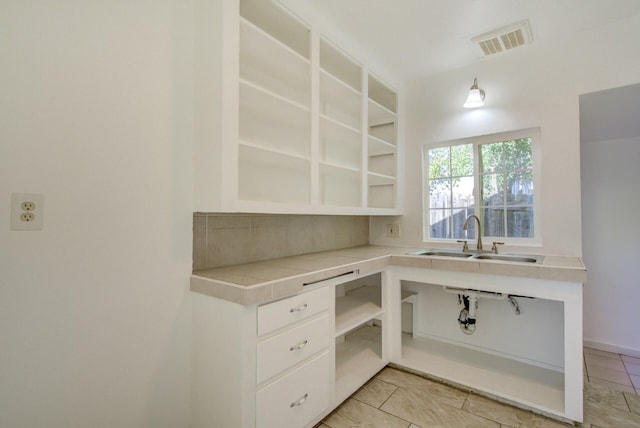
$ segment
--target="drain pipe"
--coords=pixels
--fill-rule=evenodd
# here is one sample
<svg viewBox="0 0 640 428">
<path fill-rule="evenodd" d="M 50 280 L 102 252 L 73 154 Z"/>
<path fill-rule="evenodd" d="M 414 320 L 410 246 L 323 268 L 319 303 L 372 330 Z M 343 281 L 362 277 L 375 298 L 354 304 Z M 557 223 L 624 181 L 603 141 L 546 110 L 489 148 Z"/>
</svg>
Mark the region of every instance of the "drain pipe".
<svg viewBox="0 0 640 428">
<path fill-rule="evenodd" d="M 459 288 L 455 287 L 443 286 L 443 291 L 457 294 L 458 298 L 458 303 L 464 306 L 460 312 L 458 318 L 458 323 L 461 330 L 465 334 L 470 335 L 474 333 L 476 329 L 476 312 L 478 308 L 478 304 L 480 297 L 489 298 L 497 300 L 506 300 L 513 306 L 515 314 L 520 316 L 520 309 L 517 301 L 513 295 L 502 293 Z"/>
<path fill-rule="evenodd" d="M 474 333 L 476 328 L 476 312 L 478 301 L 477 292 L 469 291 L 459 296 L 459 302 L 461 297 L 465 307 L 460 311 L 458 319 L 460 329 L 464 334 L 470 335 Z"/>
</svg>

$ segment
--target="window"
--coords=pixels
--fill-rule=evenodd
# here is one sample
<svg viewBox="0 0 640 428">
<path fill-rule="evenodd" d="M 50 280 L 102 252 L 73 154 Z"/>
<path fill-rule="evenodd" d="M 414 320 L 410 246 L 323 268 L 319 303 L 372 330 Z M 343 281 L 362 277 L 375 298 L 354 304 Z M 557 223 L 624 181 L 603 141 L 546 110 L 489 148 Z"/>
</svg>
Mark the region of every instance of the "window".
<svg viewBox="0 0 640 428">
<path fill-rule="evenodd" d="M 539 196 L 534 190 L 537 186 L 539 164 L 538 155 L 538 128 L 446 142 L 436 147 L 423 147 L 426 180 L 424 220 L 425 228 L 425 240 L 447 240 L 476 239 L 475 222 L 470 222 L 467 230 L 463 229 L 465 219 L 473 213 L 479 217 L 482 227 L 482 235 L 513 243 L 538 243 L 540 234 L 537 204 Z"/>
</svg>

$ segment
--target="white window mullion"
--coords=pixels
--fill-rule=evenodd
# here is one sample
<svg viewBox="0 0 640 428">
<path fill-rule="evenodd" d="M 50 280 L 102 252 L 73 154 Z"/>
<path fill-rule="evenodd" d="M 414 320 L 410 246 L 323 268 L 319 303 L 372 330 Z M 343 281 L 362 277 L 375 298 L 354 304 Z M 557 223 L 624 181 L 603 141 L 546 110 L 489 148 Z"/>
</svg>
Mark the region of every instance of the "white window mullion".
<svg viewBox="0 0 640 428">
<path fill-rule="evenodd" d="M 507 168 L 507 163 L 506 154 L 505 143 L 503 140 L 502 145 L 502 163 L 503 185 L 503 190 L 502 188 L 503 196 L 503 234 L 502 238 L 506 238 L 508 235 L 508 224 L 507 191 L 507 185 L 508 181 L 507 179 L 508 175 Z"/>
<path fill-rule="evenodd" d="M 480 144 L 474 142 L 473 147 L 473 156 L 474 184 L 474 214 L 477 215 L 480 220 L 481 227 L 484 228 L 484 220 L 483 211 L 480 207 L 484 204 L 481 199 L 481 182 L 482 184 L 481 176 L 482 172 L 480 166 Z M 479 230 L 476 230 L 476 234 L 480 232 Z"/>
</svg>

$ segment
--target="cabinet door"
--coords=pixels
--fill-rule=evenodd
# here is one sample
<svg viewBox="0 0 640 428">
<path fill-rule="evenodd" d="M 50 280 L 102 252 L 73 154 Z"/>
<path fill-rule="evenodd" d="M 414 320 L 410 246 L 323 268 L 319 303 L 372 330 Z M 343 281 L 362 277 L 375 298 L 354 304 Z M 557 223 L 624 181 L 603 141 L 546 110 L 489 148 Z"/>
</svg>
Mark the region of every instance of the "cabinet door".
<svg viewBox="0 0 640 428">
<path fill-rule="evenodd" d="M 331 356 L 328 351 L 314 359 L 275 382 L 259 390 L 256 397 L 256 428 L 300 428 L 305 426 L 329 407 L 331 395 L 329 375 L 331 366 Z"/>
</svg>

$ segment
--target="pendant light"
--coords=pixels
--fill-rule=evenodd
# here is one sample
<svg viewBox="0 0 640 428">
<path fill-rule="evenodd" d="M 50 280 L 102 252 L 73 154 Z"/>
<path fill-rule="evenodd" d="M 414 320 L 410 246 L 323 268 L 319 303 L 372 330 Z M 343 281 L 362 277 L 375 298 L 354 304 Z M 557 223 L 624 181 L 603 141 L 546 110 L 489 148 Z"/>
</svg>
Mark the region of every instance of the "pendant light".
<svg viewBox="0 0 640 428">
<path fill-rule="evenodd" d="M 464 103 L 463 107 L 468 108 L 475 108 L 484 106 L 485 92 L 481 89 L 478 88 L 477 78 L 474 78 L 474 82 L 469 91 L 468 96 L 465 103 Z"/>
</svg>

